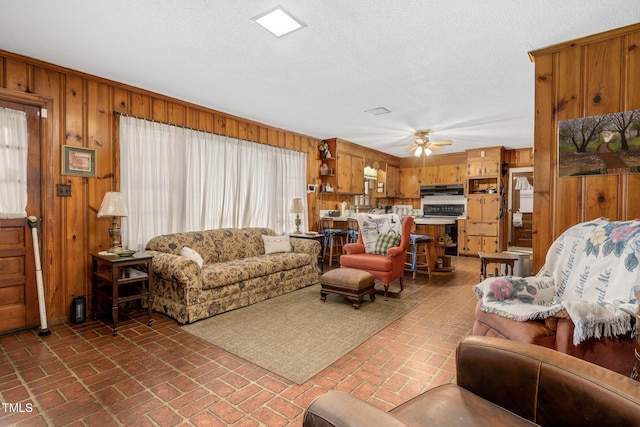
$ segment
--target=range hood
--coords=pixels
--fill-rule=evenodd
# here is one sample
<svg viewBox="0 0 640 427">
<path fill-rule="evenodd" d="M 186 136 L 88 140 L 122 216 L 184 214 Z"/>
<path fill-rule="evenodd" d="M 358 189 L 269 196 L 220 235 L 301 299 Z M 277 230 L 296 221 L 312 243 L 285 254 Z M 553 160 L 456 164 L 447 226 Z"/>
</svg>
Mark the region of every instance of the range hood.
<svg viewBox="0 0 640 427">
<path fill-rule="evenodd" d="M 454 184 L 452 185 L 444 185 L 422 186 L 420 188 L 420 197 L 439 195 L 439 196 L 446 195 L 464 195 L 464 184 Z"/>
</svg>

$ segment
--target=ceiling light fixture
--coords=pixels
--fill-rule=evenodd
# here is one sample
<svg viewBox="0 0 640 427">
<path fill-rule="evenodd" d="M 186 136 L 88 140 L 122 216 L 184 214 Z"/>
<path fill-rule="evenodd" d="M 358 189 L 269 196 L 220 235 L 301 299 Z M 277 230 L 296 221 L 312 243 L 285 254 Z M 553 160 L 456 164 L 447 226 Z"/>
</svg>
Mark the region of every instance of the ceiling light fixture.
<svg viewBox="0 0 640 427">
<path fill-rule="evenodd" d="M 306 26 L 304 23 L 296 18 L 288 12 L 281 6 L 277 6 L 277 7 L 258 15 L 251 19 L 252 20 L 279 38 L 298 30 Z"/>
<path fill-rule="evenodd" d="M 368 110 L 365 110 L 365 113 L 376 116 L 379 115 L 388 114 L 392 112 L 388 109 L 384 107 L 379 107 L 377 108 L 372 109 Z"/>
</svg>

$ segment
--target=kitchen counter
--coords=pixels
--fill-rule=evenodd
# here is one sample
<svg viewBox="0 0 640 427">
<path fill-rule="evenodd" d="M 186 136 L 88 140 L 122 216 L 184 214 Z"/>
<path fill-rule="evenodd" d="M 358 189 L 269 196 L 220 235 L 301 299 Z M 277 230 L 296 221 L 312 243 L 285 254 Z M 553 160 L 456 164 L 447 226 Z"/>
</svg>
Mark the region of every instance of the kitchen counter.
<svg viewBox="0 0 640 427">
<path fill-rule="evenodd" d="M 440 218 L 418 217 L 414 217 L 414 222 L 418 225 L 442 225 L 455 224 L 457 220 L 457 217 L 445 218 Z"/>
<path fill-rule="evenodd" d="M 442 225 L 455 224 L 458 219 L 466 219 L 463 217 L 440 218 L 420 217 L 414 217 L 414 222 L 418 225 Z M 346 222 L 348 217 L 330 217 L 336 222 Z M 350 218 L 356 218 L 354 216 Z"/>
</svg>

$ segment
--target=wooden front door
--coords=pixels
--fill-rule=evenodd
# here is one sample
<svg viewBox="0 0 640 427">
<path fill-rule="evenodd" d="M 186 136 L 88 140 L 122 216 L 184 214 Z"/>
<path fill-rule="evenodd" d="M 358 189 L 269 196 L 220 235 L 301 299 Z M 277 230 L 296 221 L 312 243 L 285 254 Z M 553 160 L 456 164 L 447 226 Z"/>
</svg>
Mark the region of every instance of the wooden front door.
<svg viewBox="0 0 640 427">
<path fill-rule="evenodd" d="M 39 319 L 39 310 L 32 233 L 25 217 L 15 219 L 0 219 L 0 334 L 15 330 L 36 326 Z M 27 177 L 28 194 L 27 215 L 38 217 L 38 227 L 40 228 L 41 209 L 40 186 L 40 135 L 39 108 L 21 104 L 0 101 L 0 107 L 9 108 L 26 112 L 27 116 L 29 147 L 28 152 Z"/>
</svg>

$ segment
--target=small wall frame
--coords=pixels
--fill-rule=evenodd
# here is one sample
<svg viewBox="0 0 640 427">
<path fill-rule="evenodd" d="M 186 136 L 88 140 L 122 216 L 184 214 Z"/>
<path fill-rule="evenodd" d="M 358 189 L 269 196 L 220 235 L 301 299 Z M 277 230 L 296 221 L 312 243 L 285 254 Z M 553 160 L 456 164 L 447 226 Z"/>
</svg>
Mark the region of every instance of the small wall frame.
<svg viewBox="0 0 640 427">
<path fill-rule="evenodd" d="M 93 177 L 96 175 L 96 164 L 95 159 L 96 153 L 94 149 L 64 145 L 62 147 L 62 175 Z"/>
</svg>

